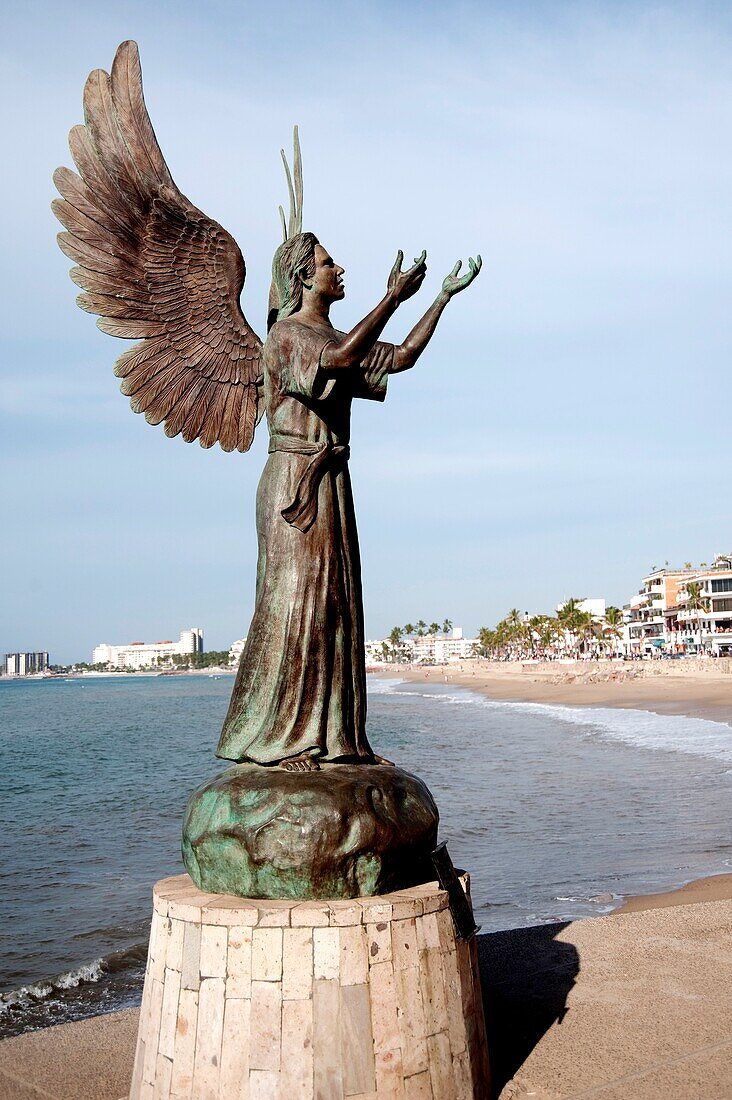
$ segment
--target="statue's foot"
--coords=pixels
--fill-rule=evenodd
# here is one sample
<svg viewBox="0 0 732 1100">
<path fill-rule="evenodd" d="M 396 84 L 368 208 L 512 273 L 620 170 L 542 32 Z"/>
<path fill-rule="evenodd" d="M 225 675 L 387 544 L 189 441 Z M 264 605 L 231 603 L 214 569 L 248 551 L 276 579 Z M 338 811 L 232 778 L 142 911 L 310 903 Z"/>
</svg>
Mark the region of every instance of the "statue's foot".
<svg viewBox="0 0 732 1100">
<path fill-rule="evenodd" d="M 391 761 L 377 754 L 373 753 L 370 759 L 367 761 L 375 765 L 379 765 L 395 767 L 396 765 Z"/>
<path fill-rule="evenodd" d="M 363 753 L 330 758 L 319 758 L 319 765 L 341 764 L 362 766 L 365 765 L 381 765 L 395 767 L 395 763 L 373 752 Z M 280 766 L 284 766 L 288 762 L 286 761 Z"/>
<path fill-rule="evenodd" d="M 320 770 L 320 766 L 316 758 L 308 753 L 304 753 L 297 756 L 286 759 L 280 762 L 278 766 L 285 770 L 299 772 L 304 772 Z"/>
</svg>

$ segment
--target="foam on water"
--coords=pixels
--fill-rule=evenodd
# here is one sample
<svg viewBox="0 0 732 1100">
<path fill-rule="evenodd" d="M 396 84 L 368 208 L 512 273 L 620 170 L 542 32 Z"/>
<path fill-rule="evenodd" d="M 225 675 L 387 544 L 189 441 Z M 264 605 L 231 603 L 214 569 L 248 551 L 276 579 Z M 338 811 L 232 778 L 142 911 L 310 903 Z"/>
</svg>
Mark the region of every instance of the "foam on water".
<svg viewBox="0 0 732 1100">
<path fill-rule="evenodd" d="M 4 1038 L 69 1020 L 82 1019 L 101 1011 L 110 1011 L 138 1004 L 147 951 L 147 943 L 140 943 L 120 951 L 114 952 L 51 978 L 43 979 L 0 993 L 0 1037 Z"/>
<path fill-rule="evenodd" d="M 685 753 L 720 760 L 732 767 L 732 726 L 712 720 L 674 715 L 661 715 L 648 711 L 628 708 L 582 707 L 491 699 L 467 688 L 456 693 L 405 690 L 402 686 L 406 681 L 395 679 L 373 680 L 369 680 L 369 691 L 374 694 L 398 694 L 458 706 L 475 706 L 497 711 L 513 711 L 547 716 L 576 727 L 587 736 L 599 736 L 644 749 Z"/>
<path fill-rule="evenodd" d="M 48 980 L 43 980 L 0 994 L 0 1015 L 6 1012 L 14 1006 L 39 1002 L 59 992 L 74 989 L 84 983 L 93 983 L 99 981 L 104 971 L 104 962 L 101 958 Z"/>
</svg>

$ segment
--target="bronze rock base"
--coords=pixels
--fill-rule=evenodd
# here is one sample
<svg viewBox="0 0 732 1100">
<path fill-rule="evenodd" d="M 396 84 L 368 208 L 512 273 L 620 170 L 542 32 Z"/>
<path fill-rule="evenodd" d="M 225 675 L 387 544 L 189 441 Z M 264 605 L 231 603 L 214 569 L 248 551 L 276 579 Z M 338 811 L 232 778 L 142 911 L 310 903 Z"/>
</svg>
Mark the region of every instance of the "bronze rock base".
<svg viewBox="0 0 732 1100">
<path fill-rule="evenodd" d="M 201 786 L 190 798 L 184 819 L 182 848 L 185 867 L 198 888 L 205 892 L 268 899 L 341 899 L 377 895 L 434 880 L 434 870 L 430 857 L 437 843 L 438 809 L 425 783 L 397 767 L 341 764 L 323 765 L 320 771 L 294 772 L 251 764 L 238 764 Z"/>
</svg>

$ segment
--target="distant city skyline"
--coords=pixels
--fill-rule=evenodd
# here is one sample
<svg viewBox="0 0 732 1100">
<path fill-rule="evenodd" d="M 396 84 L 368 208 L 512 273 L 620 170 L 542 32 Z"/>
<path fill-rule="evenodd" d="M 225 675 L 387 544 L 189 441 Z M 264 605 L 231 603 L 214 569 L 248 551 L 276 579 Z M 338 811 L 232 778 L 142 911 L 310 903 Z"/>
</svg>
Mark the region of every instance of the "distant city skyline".
<svg viewBox="0 0 732 1100">
<path fill-rule="evenodd" d="M 717 553 L 705 561 L 695 564 L 687 559 L 682 565 L 665 562 L 663 566 L 652 565 L 640 582 L 636 581 L 618 601 L 608 600 L 602 595 L 577 596 L 577 588 L 555 605 L 529 608 L 519 599 L 517 608 L 528 619 L 532 614 L 542 616 L 553 611 L 561 611 L 567 598 L 577 600 L 581 609 L 600 619 L 604 617 L 606 607 L 623 608 L 624 634 L 627 652 L 635 652 L 629 640 L 634 638 L 636 649 L 640 640 L 647 642 L 644 651 L 648 651 L 648 639 L 662 637 L 671 644 L 678 644 L 674 602 L 678 591 L 674 587 L 670 598 L 660 607 L 645 608 L 653 584 L 661 584 L 658 578 L 668 575 L 701 580 L 707 596 L 732 593 L 732 554 Z M 91 663 L 112 663 L 124 667 L 136 668 L 146 665 L 142 655 L 155 650 L 155 657 L 204 652 L 204 634 L 201 628 L 193 627 L 180 632 L 179 643 L 167 639 L 150 642 L 135 640 L 113 644 L 95 643 Z M 448 618 L 429 621 L 413 616 L 407 626 L 392 623 L 390 629 L 379 634 L 367 634 L 367 656 L 374 657 L 377 648 L 395 628 L 405 635 L 432 638 L 439 636 L 460 642 L 459 655 L 464 657 L 465 630 Z M 714 631 L 718 641 L 723 625 L 725 636 L 721 643 L 725 651 L 732 643 L 732 629 L 727 639 L 727 625 L 732 626 L 732 596 L 724 596 L 722 600 L 710 601 L 708 618 L 714 620 Z M 240 657 L 246 639 L 242 638 L 223 639 L 220 644 L 208 646 L 208 650 L 220 652 L 226 649 Z M 51 659 L 52 666 L 86 662 L 86 657 L 79 655 L 62 660 Z M 33 653 L 21 654 L 6 653 L 6 669 L 11 658 L 41 656 Z M 471 637 L 488 624 L 486 619 L 471 631 Z M 673 623 L 663 626 L 663 613 L 672 615 Z M 45 652 L 45 662 L 49 665 L 49 654 Z"/>
<path fill-rule="evenodd" d="M 82 117 L 82 87 L 91 68 L 110 66 L 118 42 L 133 36 L 140 44 L 148 107 L 174 176 L 184 193 L 236 236 L 248 264 L 243 309 L 262 335 L 273 251 L 279 240 L 277 205 L 286 198 L 278 154 L 298 121 L 303 144 L 306 224 L 346 269 L 346 301 L 334 311 L 334 324 L 347 329 L 380 299 L 397 247 L 410 257 L 427 248 L 427 283 L 390 324 L 385 337 L 403 337 L 457 258 L 483 253 L 482 277 L 454 305 L 417 368 L 391 379 L 386 403 L 355 410 L 351 462 L 363 558 L 366 633 L 378 638 L 423 607 L 451 617 L 471 634 L 515 606 L 550 609 L 562 598 L 600 593 L 618 605 L 653 562 L 707 559 L 732 545 L 731 522 L 719 503 L 730 409 L 732 152 L 732 9 L 722 5 L 401 3 L 243 5 L 217 0 L 204 7 L 185 0 L 171 8 L 126 0 L 112 6 L 40 0 L 7 10 L 1 46 L 4 101 L 23 106 L 5 113 L 7 162 L 0 185 L 6 219 L 0 390 L 4 583 L 0 613 L 0 652 L 48 649 L 55 663 L 84 658 L 100 637 L 159 637 L 160 623 L 205 622 L 209 647 L 222 648 L 249 629 L 256 569 L 255 491 L 268 446 L 263 423 L 250 455 L 227 455 L 171 440 L 130 413 L 111 368 L 126 344 L 101 334 L 73 302 L 76 292 L 54 238 L 52 170 L 70 161 L 65 136 Z"/>
</svg>

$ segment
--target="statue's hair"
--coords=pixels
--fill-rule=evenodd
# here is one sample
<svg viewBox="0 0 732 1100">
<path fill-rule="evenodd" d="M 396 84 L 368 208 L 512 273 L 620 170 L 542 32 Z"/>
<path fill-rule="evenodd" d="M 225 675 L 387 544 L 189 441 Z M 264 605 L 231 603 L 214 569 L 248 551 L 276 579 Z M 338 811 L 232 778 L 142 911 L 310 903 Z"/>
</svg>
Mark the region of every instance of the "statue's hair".
<svg viewBox="0 0 732 1100">
<path fill-rule="evenodd" d="M 283 242 L 275 252 L 272 265 L 272 281 L 268 317 L 268 330 L 277 321 L 288 317 L 299 309 L 302 302 L 303 284 L 302 280 L 312 278 L 315 273 L 315 248 L 319 241 L 312 232 L 300 232 Z"/>
</svg>

